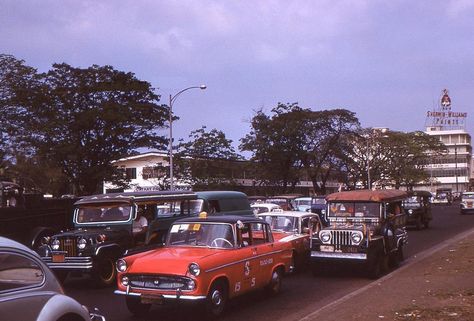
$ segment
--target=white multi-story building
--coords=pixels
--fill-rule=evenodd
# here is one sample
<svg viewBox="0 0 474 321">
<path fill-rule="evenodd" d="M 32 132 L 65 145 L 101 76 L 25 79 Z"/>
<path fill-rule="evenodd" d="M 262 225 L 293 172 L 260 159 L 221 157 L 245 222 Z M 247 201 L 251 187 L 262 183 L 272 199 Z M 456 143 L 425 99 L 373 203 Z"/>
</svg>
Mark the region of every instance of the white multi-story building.
<svg viewBox="0 0 474 321">
<path fill-rule="evenodd" d="M 451 110 L 451 99 L 446 88 L 442 93 L 436 110 L 428 111 L 427 116 L 427 125 L 425 133 L 432 136 L 438 137 L 440 141 L 446 145 L 447 151 L 446 155 L 432 156 L 430 163 L 426 167 L 431 179 L 429 188 L 433 193 L 436 189 L 445 188 L 449 188 L 454 192 L 462 192 L 470 189 L 470 181 L 473 177 L 473 165 L 472 154 L 471 135 L 465 131 L 465 120 L 467 117 L 467 112 L 456 112 Z"/>
</svg>

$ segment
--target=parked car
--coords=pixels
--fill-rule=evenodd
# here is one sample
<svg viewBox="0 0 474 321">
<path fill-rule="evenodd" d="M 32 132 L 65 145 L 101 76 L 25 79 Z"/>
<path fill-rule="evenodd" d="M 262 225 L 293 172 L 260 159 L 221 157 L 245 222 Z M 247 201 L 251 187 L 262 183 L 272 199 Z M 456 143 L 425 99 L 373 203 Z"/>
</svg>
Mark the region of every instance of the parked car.
<svg viewBox="0 0 474 321">
<path fill-rule="evenodd" d="M 415 225 L 419 231 L 423 226 L 428 229 L 431 219 L 432 221 L 431 204 L 430 200 L 431 198 L 431 193 L 427 191 L 409 191 L 407 199 L 402 202 L 402 206 L 404 210 L 407 215 L 407 225 Z"/>
<path fill-rule="evenodd" d="M 294 203 L 295 210 L 300 211 L 310 211 L 311 207 L 311 203 L 312 199 L 311 197 L 298 197 L 293 200 L 293 205 Z"/>
<path fill-rule="evenodd" d="M 461 196 L 460 211 L 461 214 L 464 214 L 474 212 L 474 192 L 463 192 Z"/>
<path fill-rule="evenodd" d="M 406 214 L 401 209 L 401 203 L 407 197 L 407 193 L 399 190 L 357 190 L 335 193 L 327 196 L 327 215 L 330 225 L 322 229 L 317 233 L 313 233 L 311 241 L 311 260 L 314 273 L 316 274 L 328 264 L 336 262 L 357 262 L 365 264 L 369 277 L 376 278 L 385 272 L 389 264 L 395 267 L 403 260 L 403 247 L 407 243 L 406 220 Z"/>
<path fill-rule="evenodd" d="M 318 214 L 323 225 L 326 226 L 328 225 L 328 222 L 326 218 L 326 195 L 321 195 L 317 196 L 313 196 L 311 202 L 311 212 L 317 214 Z"/>
<path fill-rule="evenodd" d="M 165 247 L 125 257 L 117 261 L 118 279 L 118 288 L 115 293 L 124 296 L 128 308 L 131 313 L 138 316 L 146 315 L 152 304 L 161 304 L 170 301 L 192 302 L 203 301 L 209 317 L 218 316 L 223 312 L 228 300 L 253 290 L 265 288 L 272 294 L 279 293 L 284 273 L 290 270 L 292 252 L 289 243 L 275 242 L 269 225 L 259 218 L 238 216 L 207 216 L 209 217 L 189 218 L 178 220 L 171 226 Z"/>
<path fill-rule="evenodd" d="M 43 321 L 63 321 L 67 320 L 84 321 L 105 321 L 105 318 L 96 311 L 92 312 L 75 300 L 65 294 L 60 284 L 54 275 L 42 261 L 36 252 L 17 242 L 0 236 L 0 320 Z"/>
<path fill-rule="evenodd" d="M 268 212 L 259 214 L 258 217 L 262 219 L 269 224 L 273 232 L 274 239 L 283 242 L 289 242 L 293 250 L 293 259 L 294 265 L 297 270 L 302 268 L 308 261 L 310 252 L 310 230 L 316 233 L 322 228 L 322 225 L 318 215 L 310 212 L 292 211 L 286 211 L 280 210 L 278 211 Z"/>
<path fill-rule="evenodd" d="M 206 212 L 210 215 L 233 214 L 254 216 L 245 194 L 238 192 L 182 192 L 145 191 L 121 193 L 105 194 L 88 196 L 75 203 L 73 219 L 74 229 L 45 238 L 38 252 L 51 269 L 53 269 L 60 279 L 65 279 L 71 271 L 90 274 L 95 280 L 98 285 L 107 286 L 114 284 L 116 275 L 115 262 L 129 250 L 147 245 L 151 247 L 161 246 L 165 240 L 167 232 L 172 223 L 178 219 L 191 216 L 195 216 L 202 212 Z"/>
<path fill-rule="evenodd" d="M 273 210 L 279 210 L 283 209 L 278 205 L 273 203 L 254 203 L 256 204 L 252 204 L 251 207 L 255 215 L 262 213 L 275 211 Z"/>
</svg>

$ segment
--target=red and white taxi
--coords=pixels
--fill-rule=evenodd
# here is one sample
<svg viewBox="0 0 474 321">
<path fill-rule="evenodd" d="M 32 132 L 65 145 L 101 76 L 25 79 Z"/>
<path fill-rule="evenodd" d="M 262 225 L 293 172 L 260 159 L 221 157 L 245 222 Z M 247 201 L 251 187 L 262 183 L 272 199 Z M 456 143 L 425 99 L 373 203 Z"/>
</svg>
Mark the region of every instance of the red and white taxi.
<svg viewBox="0 0 474 321">
<path fill-rule="evenodd" d="M 291 211 L 275 210 L 275 211 L 259 214 L 258 217 L 262 219 L 270 225 L 273 232 L 274 239 L 280 242 L 286 242 L 291 245 L 293 252 L 293 260 L 297 269 L 302 267 L 309 260 L 310 252 L 310 233 L 318 233 L 322 225 L 318 215 L 310 212 L 296 211 Z"/>
<path fill-rule="evenodd" d="M 171 227 L 164 247 L 122 258 L 117 261 L 118 279 L 118 288 L 114 293 L 126 296 L 126 303 L 130 312 L 135 315 L 145 315 L 154 303 L 160 304 L 168 300 L 203 301 L 210 316 L 220 315 L 229 299 L 256 289 L 266 288 L 270 293 L 277 294 L 280 290 L 282 276 L 291 269 L 292 251 L 289 242 L 275 242 L 269 224 L 259 218 L 238 216 L 215 216 L 204 218 L 189 218 L 176 221 Z"/>
</svg>

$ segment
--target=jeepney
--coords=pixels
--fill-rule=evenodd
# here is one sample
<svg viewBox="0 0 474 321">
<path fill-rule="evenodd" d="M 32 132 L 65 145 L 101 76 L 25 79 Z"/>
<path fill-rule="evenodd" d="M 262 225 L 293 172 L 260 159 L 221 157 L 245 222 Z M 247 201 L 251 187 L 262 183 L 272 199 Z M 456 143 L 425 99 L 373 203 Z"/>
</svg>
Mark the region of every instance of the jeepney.
<svg viewBox="0 0 474 321">
<path fill-rule="evenodd" d="M 403 248 L 407 242 L 406 221 L 406 214 L 401 207 L 402 201 L 407 197 L 407 193 L 399 190 L 357 190 L 336 193 L 327 196 L 327 207 L 326 214 L 329 225 L 316 232 L 312 232 L 311 243 L 311 254 L 310 258 L 314 274 L 316 274 L 328 264 L 339 262 L 355 262 L 364 264 L 369 276 L 376 279 L 387 270 L 389 264 L 395 268 L 403 259 Z"/>
<path fill-rule="evenodd" d="M 163 304 L 171 301 L 183 303 L 202 302 L 206 307 L 207 319 L 220 315 L 226 307 L 228 300 L 254 290 L 266 288 L 271 295 L 279 292 L 283 275 L 291 270 L 291 259 L 292 253 L 289 242 L 274 241 L 269 224 L 258 218 L 239 216 L 204 216 L 204 217 L 181 219 L 171 226 L 166 243 L 164 247 L 128 256 L 118 260 L 116 264 L 118 273 L 116 294 L 125 296 L 125 303 L 132 314 L 138 316 L 146 315 L 153 304 Z"/>
<path fill-rule="evenodd" d="M 408 191 L 408 197 L 403 201 L 402 206 L 404 210 L 407 215 L 407 225 L 414 225 L 418 231 L 423 228 L 428 228 L 431 220 L 432 220 L 431 205 L 430 198 L 431 200 L 431 193 L 427 191 Z"/>
</svg>

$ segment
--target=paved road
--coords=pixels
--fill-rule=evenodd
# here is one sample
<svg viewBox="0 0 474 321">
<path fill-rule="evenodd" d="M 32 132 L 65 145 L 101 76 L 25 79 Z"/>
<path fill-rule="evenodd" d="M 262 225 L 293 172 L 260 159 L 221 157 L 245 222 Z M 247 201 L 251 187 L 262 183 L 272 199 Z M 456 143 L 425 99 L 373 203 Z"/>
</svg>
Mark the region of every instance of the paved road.
<svg viewBox="0 0 474 321">
<path fill-rule="evenodd" d="M 220 320 L 226 321 L 243 320 L 275 321 L 280 320 L 298 320 L 315 310 L 371 282 L 371 280 L 366 279 L 360 271 L 352 269 L 334 270 L 329 274 L 313 277 L 309 271 L 303 271 L 285 278 L 281 294 L 273 298 L 268 298 L 260 291 L 232 301 L 226 314 Z M 134 318 L 128 311 L 124 302 L 124 298 L 113 294 L 113 288 L 101 289 L 94 288 L 90 280 L 86 278 L 69 278 L 65 286 L 66 293 L 77 299 L 82 303 L 90 307 L 98 307 L 102 313 L 106 316 L 108 321 L 141 320 L 204 320 L 193 309 L 171 306 L 153 308 L 146 318 Z M 461 232 L 474 227 L 474 215 L 459 215 L 459 204 L 451 206 L 441 206 L 433 207 L 433 219 L 429 229 L 418 231 L 409 229 L 409 243 L 405 250 L 405 254 L 408 259 L 416 259 L 417 254 Z"/>
</svg>

